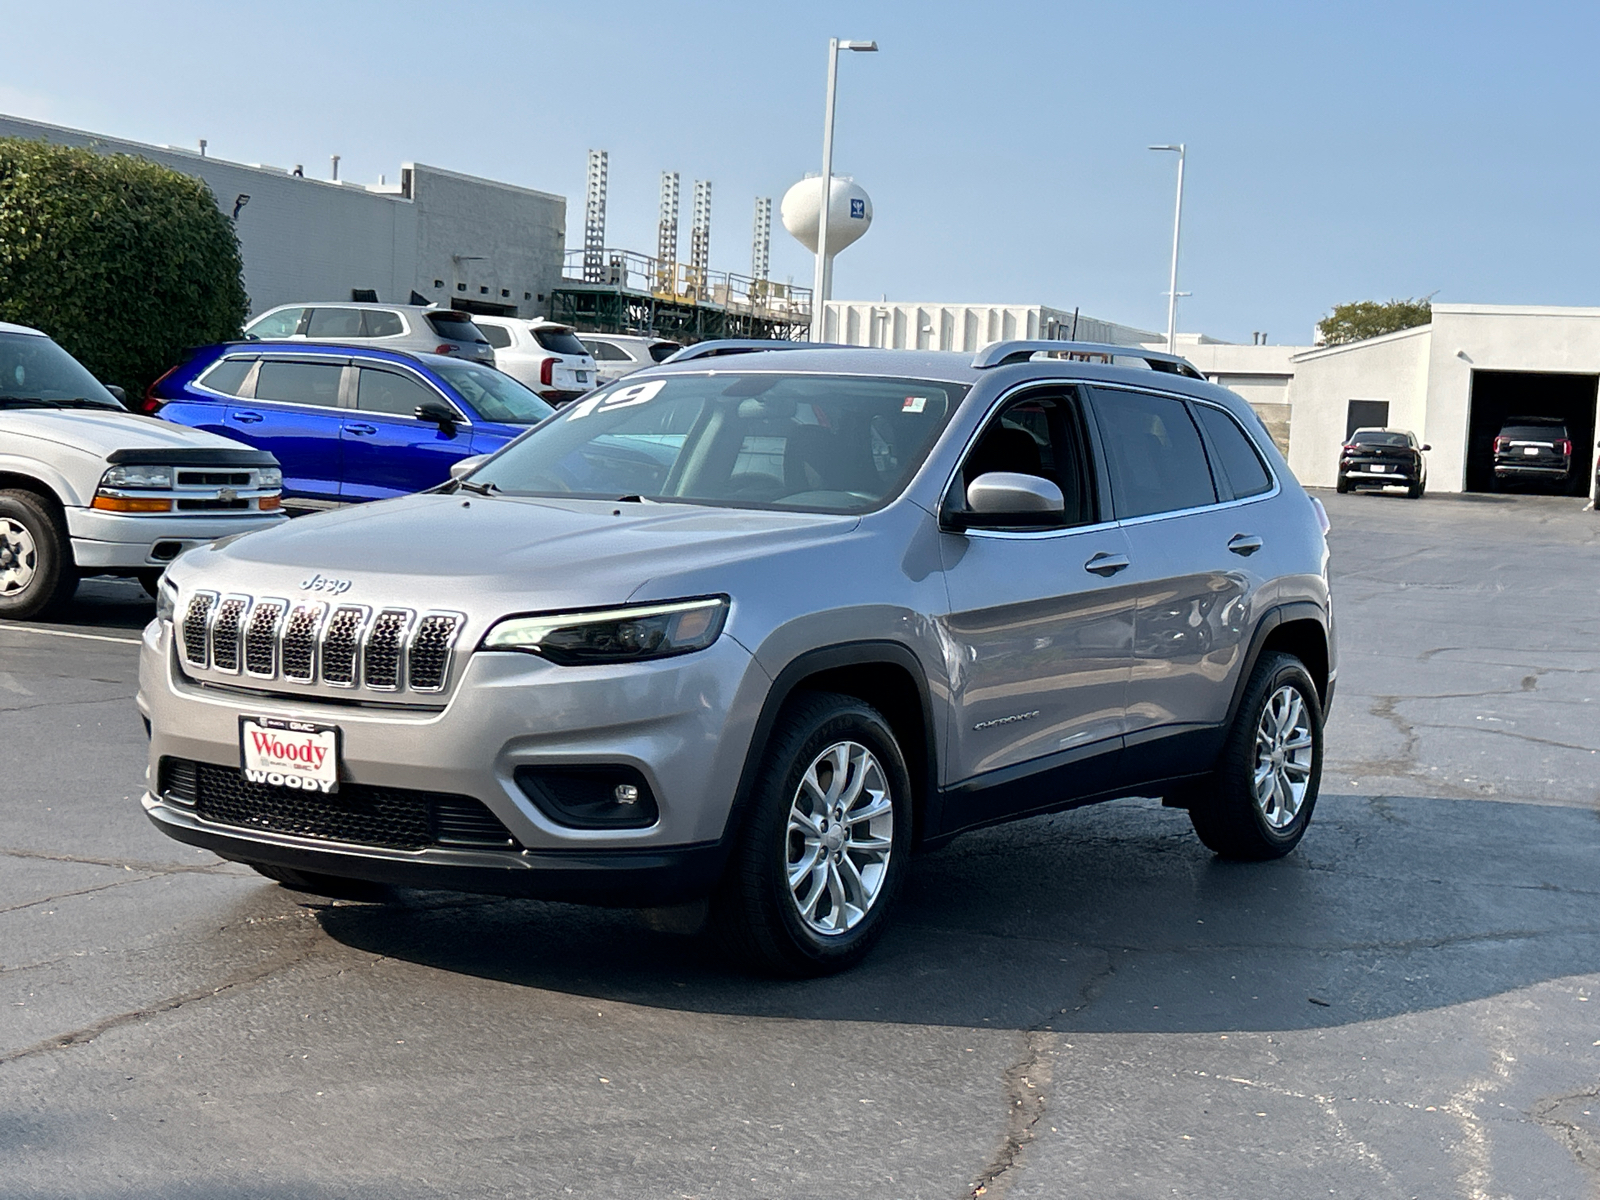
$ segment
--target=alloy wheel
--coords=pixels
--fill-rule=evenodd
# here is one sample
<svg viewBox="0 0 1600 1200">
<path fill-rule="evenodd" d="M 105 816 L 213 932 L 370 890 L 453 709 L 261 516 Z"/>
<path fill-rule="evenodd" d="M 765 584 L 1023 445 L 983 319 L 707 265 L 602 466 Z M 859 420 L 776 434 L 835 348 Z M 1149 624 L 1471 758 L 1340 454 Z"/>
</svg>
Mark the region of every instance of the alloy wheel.
<svg viewBox="0 0 1600 1200">
<path fill-rule="evenodd" d="M 802 922 L 814 933 L 827 937 L 842 935 L 857 926 L 872 908 L 884 888 L 893 841 L 894 810 L 886 773 L 872 750 L 854 741 L 841 741 L 827 747 L 808 766 L 793 797 L 786 830 L 786 876 L 789 895 Z"/>
<path fill-rule="evenodd" d="M 38 557 L 37 549 L 31 532 L 14 518 L 0 516 L 0 596 L 16 595 L 27 589 L 35 577 Z"/>
<path fill-rule="evenodd" d="M 1274 691 L 1263 708 L 1256 735 L 1256 752 L 1252 786 L 1255 804 L 1269 827 L 1280 832 L 1290 825 L 1299 814 L 1309 785 L 1315 750 L 1308 707 L 1298 688 L 1286 683 Z"/>
</svg>

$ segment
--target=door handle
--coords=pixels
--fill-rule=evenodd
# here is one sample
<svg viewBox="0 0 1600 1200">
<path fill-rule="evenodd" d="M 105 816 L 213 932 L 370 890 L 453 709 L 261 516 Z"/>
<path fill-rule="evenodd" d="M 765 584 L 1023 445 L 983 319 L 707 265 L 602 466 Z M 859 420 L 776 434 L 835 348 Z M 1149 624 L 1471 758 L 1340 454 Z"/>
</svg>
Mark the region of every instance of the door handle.
<svg viewBox="0 0 1600 1200">
<path fill-rule="evenodd" d="M 377 428 L 368 424 L 348 424 L 343 427 L 345 432 L 358 435 L 373 435 L 378 432 Z"/>
<path fill-rule="evenodd" d="M 1227 548 L 1234 553 L 1247 557 L 1263 548 L 1263 540 L 1257 535 L 1237 534 L 1228 541 Z"/>
<path fill-rule="evenodd" d="M 1086 571 L 1105 577 L 1109 577 L 1131 565 L 1127 555 L 1118 554 L 1114 555 L 1100 552 L 1094 555 L 1083 565 Z"/>
<path fill-rule="evenodd" d="M 232 419 L 237 422 L 247 424 L 258 423 L 262 421 L 263 417 L 258 413 L 246 411 L 237 411 L 231 414 Z"/>
</svg>

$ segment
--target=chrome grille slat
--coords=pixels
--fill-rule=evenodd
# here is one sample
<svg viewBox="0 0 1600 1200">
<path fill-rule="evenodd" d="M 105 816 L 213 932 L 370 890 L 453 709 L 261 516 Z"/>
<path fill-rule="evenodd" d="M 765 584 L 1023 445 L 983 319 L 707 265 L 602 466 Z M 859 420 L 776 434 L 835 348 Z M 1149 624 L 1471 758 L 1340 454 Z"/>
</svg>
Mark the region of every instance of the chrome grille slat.
<svg viewBox="0 0 1600 1200">
<path fill-rule="evenodd" d="M 417 692 L 437 692 L 443 690 L 447 681 L 456 636 L 466 620 L 460 613 L 425 613 L 419 620 L 411 639 L 408 655 L 408 681 L 410 690 Z"/>
<path fill-rule="evenodd" d="M 405 648 L 414 612 L 410 609 L 386 608 L 379 612 L 373 622 L 364 646 L 362 670 L 364 684 L 369 689 L 383 691 L 397 691 L 401 687 Z"/>
<path fill-rule="evenodd" d="M 218 598 L 217 593 L 209 591 L 201 591 L 193 595 L 185 612 L 181 630 L 185 660 L 191 665 L 203 668 L 209 665 L 209 640 L 211 612 Z"/>
<path fill-rule="evenodd" d="M 316 680 L 316 656 L 318 637 L 327 607 L 324 602 L 301 602 L 294 604 L 283 626 L 279 651 L 281 671 L 284 678 L 293 682 L 309 684 Z"/>
<path fill-rule="evenodd" d="M 238 674 L 240 670 L 240 636 L 245 615 L 250 607 L 250 597 L 241 595 L 229 595 L 222 598 L 211 623 L 211 649 L 212 669 L 229 674 Z"/>
<path fill-rule="evenodd" d="M 359 682 L 358 672 L 361 646 L 369 613 L 365 606 L 341 606 L 334 609 L 323 629 L 321 652 L 321 679 L 326 684 L 339 687 L 356 687 Z"/>
<path fill-rule="evenodd" d="M 257 602 L 245 627 L 244 642 L 244 665 L 246 674 L 258 678 L 273 678 L 277 676 L 279 632 L 288 601 L 277 598 L 263 598 Z"/>
</svg>

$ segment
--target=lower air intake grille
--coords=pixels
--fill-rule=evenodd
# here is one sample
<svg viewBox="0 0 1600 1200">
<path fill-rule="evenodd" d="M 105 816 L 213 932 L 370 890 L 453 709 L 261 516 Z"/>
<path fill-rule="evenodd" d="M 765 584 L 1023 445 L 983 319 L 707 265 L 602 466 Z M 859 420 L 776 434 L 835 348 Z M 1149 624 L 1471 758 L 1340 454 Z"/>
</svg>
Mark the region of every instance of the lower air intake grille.
<svg viewBox="0 0 1600 1200">
<path fill-rule="evenodd" d="M 481 802 L 469 797 L 415 790 L 343 784 L 337 793 L 327 795 L 251 782 L 236 768 L 163 757 L 160 774 L 166 796 L 194 807 L 201 818 L 219 824 L 315 839 L 401 850 L 416 850 L 434 846 L 515 850 L 520 848 L 509 832 Z"/>
</svg>

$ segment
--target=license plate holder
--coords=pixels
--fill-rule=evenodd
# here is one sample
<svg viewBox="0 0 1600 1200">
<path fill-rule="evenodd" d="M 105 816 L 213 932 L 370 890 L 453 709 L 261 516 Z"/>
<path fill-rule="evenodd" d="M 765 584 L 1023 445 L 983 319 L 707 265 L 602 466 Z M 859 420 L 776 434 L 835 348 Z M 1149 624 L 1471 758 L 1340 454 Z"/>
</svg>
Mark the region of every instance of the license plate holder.
<svg viewBox="0 0 1600 1200">
<path fill-rule="evenodd" d="M 1523 452 L 1525 456 L 1538 456 L 1540 452 L 1539 448 L 1534 446 L 1528 446 L 1523 448 Z"/>
<path fill-rule="evenodd" d="M 330 794 L 338 791 L 339 764 L 342 756 L 342 730 L 336 725 L 265 716 L 241 716 L 239 720 L 241 769 L 247 781 L 272 786 L 282 786 L 319 794 Z"/>
</svg>

